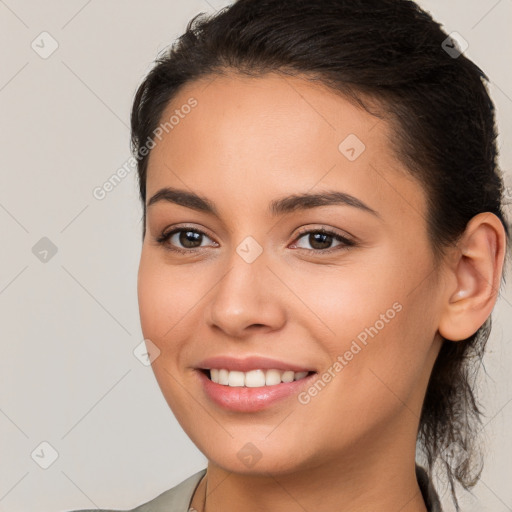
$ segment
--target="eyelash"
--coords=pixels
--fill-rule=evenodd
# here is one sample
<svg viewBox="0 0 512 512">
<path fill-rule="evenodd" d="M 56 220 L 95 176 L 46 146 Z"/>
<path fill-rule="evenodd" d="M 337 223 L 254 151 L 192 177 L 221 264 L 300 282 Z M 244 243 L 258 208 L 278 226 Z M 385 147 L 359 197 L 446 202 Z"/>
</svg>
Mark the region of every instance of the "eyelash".
<svg viewBox="0 0 512 512">
<path fill-rule="evenodd" d="M 355 241 L 342 236 L 335 232 L 324 228 L 317 229 L 305 229 L 298 233 L 297 237 L 295 239 L 294 244 L 305 235 L 320 233 L 331 236 L 337 241 L 341 242 L 342 245 L 340 245 L 326 249 L 311 249 L 297 248 L 300 250 L 317 253 L 330 253 L 339 250 L 346 250 L 357 245 Z M 173 246 L 167 243 L 168 241 L 174 234 L 182 232 L 193 232 L 204 236 L 210 238 L 208 235 L 199 229 L 185 226 L 176 228 L 167 233 L 163 232 L 156 240 L 158 244 L 162 245 L 165 249 L 176 253 L 189 255 L 192 253 L 202 249 L 201 247 L 193 249 L 184 249 Z"/>
</svg>

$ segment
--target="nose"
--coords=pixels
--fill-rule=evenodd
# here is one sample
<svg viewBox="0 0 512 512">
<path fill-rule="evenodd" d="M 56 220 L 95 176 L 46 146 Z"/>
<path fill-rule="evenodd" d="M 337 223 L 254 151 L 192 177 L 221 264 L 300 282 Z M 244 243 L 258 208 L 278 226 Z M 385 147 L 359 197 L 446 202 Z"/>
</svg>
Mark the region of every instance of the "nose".
<svg viewBox="0 0 512 512">
<path fill-rule="evenodd" d="M 280 329 L 286 321 L 285 297 L 285 288 L 268 265 L 268 261 L 262 253 L 255 261 L 247 262 L 235 252 L 229 261 L 228 268 L 211 292 L 205 311 L 205 321 L 209 327 L 219 329 L 232 339 L 243 339 L 255 332 L 272 331 Z"/>
</svg>

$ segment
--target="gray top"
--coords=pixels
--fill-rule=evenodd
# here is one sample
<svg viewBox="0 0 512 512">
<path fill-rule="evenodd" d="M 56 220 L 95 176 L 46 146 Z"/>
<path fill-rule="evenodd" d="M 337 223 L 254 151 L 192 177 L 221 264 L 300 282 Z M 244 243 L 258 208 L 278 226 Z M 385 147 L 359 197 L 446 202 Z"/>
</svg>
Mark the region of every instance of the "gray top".
<svg viewBox="0 0 512 512">
<path fill-rule="evenodd" d="M 203 469 L 169 490 L 165 491 L 151 500 L 132 509 L 124 511 L 102 509 L 69 511 L 72 512 L 188 512 L 194 492 L 203 476 L 205 475 L 207 469 Z M 441 506 L 438 495 L 433 486 L 424 468 L 416 464 L 416 475 L 428 512 L 442 512 Z"/>
</svg>

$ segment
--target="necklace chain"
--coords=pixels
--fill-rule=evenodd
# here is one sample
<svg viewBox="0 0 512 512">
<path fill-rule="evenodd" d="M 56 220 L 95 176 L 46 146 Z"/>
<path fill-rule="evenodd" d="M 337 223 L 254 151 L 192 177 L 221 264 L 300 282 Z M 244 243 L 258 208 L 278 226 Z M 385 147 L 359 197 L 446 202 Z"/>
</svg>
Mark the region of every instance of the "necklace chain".
<svg viewBox="0 0 512 512">
<path fill-rule="evenodd" d="M 201 502 L 198 506 L 200 507 L 199 510 L 198 510 L 192 506 L 189 508 L 188 512 L 205 512 L 206 501 L 207 493 L 207 474 L 205 474 L 201 480 L 198 486 L 198 488 L 202 485 L 204 488 L 204 492 L 202 493 Z"/>
</svg>

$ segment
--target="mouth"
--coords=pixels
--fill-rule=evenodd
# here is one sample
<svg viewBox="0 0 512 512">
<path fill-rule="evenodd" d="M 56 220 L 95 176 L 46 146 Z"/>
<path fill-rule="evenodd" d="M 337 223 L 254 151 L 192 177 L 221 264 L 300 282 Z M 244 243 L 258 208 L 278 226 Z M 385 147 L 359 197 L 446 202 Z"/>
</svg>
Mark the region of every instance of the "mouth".
<svg viewBox="0 0 512 512">
<path fill-rule="evenodd" d="M 231 370 L 224 368 L 199 369 L 209 380 L 216 384 L 228 387 L 243 387 L 250 388 L 271 387 L 304 379 L 316 373 L 315 371 L 300 371 L 272 369 L 254 369 L 246 372 L 235 370 Z"/>
<path fill-rule="evenodd" d="M 311 366 L 304 366 L 298 363 L 255 355 L 243 357 L 234 357 L 230 355 L 220 355 L 207 358 L 195 364 L 194 368 L 205 397 L 210 403 L 232 412 L 254 413 L 266 410 L 276 410 L 281 407 L 293 407 L 293 396 L 297 397 L 300 392 L 317 378 L 319 371 L 311 370 Z"/>
<path fill-rule="evenodd" d="M 299 395 L 299 392 L 312 383 L 318 374 L 314 371 L 298 371 L 268 368 L 264 369 L 252 369 L 248 371 L 232 370 L 225 368 L 198 368 L 197 374 L 205 395 L 209 401 L 225 410 L 238 413 L 255 413 L 281 405 L 287 407 L 292 406 L 293 402 L 285 402 Z"/>
</svg>

